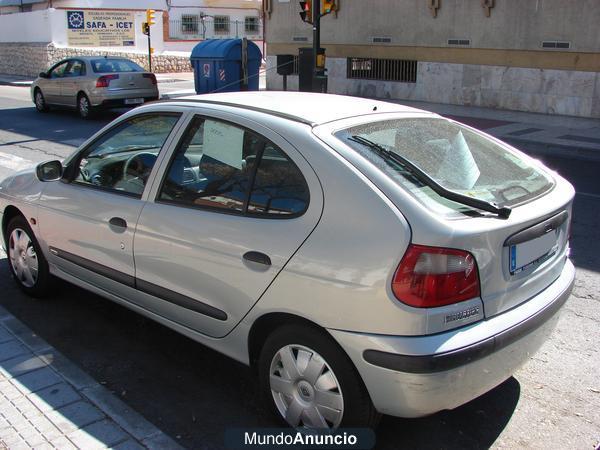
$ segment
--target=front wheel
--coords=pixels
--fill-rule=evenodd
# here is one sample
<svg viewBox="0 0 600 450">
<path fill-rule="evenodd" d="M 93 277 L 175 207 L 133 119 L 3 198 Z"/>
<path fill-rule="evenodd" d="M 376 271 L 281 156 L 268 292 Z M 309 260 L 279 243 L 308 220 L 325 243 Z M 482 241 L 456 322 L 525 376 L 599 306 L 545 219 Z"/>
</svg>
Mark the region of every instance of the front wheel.
<svg viewBox="0 0 600 450">
<path fill-rule="evenodd" d="M 49 272 L 48 264 L 30 227 L 25 219 L 21 216 L 17 216 L 10 221 L 6 230 L 8 255 L 9 259 L 9 268 L 14 280 L 22 291 L 31 296 L 36 297 L 43 297 L 49 294 L 53 285 L 53 279 Z"/>
<path fill-rule="evenodd" d="M 34 101 L 36 109 L 39 112 L 47 112 L 49 109 L 45 100 L 45 98 L 41 90 L 39 88 L 35 90 L 34 97 Z"/>
<path fill-rule="evenodd" d="M 276 415 L 294 428 L 333 429 L 340 427 L 375 427 L 379 418 L 361 379 L 350 360 L 330 336 L 323 331 L 306 326 L 296 325 L 288 325 L 275 330 L 266 340 L 259 359 L 259 373 L 261 389 L 264 399 Z"/>
</svg>

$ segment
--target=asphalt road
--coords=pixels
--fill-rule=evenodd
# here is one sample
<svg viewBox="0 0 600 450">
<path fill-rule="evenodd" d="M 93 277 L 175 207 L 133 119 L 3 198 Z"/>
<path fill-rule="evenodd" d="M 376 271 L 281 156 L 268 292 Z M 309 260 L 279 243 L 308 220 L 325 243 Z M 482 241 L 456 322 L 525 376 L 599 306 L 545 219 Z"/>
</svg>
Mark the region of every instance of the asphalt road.
<svg viewBox="0 0 600 450">
<path fill-rule="evenodd" d="M 600 340 L 600 249 L 598 227 L 600 220 L 600 162 L 576 160 L 566 154 L 562 157 L 539 157 L 574 183 L 577 189 L 572 239 L 572 257 L 578 269 L 576 287 L 564 309 L 558 326 L 551 339 L 515 376 L 487 394 L 455 410 L 442 412 L 427 418 L 411 420 L 384 417 L 377 431 L 377 449 L 410 448 L 571 448 L 592 449 L 600 442 L 600 356 L 597 344 Z M 44 301 L 35 301 L 20 294 L 9 277 L 6 258 L 0 254 L 0 303 L 47 341 L 140 413 L 187 448 L 222 448 L 224 430 L 229 427 L 272 426 L 278 424 L 260 405 L 255 379 L 250 369 L 115 304 L 65 283 L 55 297 Z M 114 118 L 116 114 L 108 113 L 92 121 L 82 121 L 72 112 L 36 113 L 28 99 L 28 89 L 0 86 L 0 179 L 20 168 L 46 159 L 65 157 L 88 136 Z"/>
</svg>

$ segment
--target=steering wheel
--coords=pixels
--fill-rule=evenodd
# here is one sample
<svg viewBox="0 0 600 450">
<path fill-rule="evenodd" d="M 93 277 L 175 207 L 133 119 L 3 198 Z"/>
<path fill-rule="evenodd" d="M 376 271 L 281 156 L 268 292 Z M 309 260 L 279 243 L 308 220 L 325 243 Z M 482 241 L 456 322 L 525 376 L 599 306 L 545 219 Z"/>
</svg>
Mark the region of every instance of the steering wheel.
<svg viewBox="0 0 600 450">
<path fill-rule="evenodd" d="M 131 156 L 127 159 L 123 167 L 123 180 L 132 179 L 141 179 L 145 184 L 156 161 L 157 157 L 155 154 L 145 152 L 141 152 Z"/>
</svg>

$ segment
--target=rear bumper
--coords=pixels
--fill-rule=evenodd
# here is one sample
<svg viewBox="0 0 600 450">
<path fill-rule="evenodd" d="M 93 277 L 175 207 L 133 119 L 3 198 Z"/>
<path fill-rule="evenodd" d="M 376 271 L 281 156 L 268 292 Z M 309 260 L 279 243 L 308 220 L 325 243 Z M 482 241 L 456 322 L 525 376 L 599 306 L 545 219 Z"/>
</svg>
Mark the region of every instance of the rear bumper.
<svg viewBox="0 0 600 450">
<path fill-rule="evenodd" d="M 382 413 L 403 417 L 419 417 L 442 410 L 455 408 L 487 392 L 508 378 L 540 348 L 554 328 L 559 316 L 558 312 L 570 295 L 574 282 L 575 271 L 571 262 L 567 260 L 560 277 L 550 286 L 527 302 L 505 313 L 460 329 L 435 335 L 418 337 L 407 337 L 372 335 L 329 330 L 332 335 L 346 351 L 358 369 L 377 409 Z"/>
<path fill-rule="evenodd" d="M 140 106 L 141 104 L 125 104 L 125 98 L 122 99 L 106 99 L 101 102 L 98 106 L 105 108 L 131 107 Z M 158 100 L 158 96 L 152 97 L 134 97 L 137 98 L 143 98 L 145 103 L 152 101 Z M 126 97 L 129 98 L 131 97 Z"/>
<path fill-rule="evenodd" d="M 99 90 L 91 92 L 89 98 L 93 106 L 111 107 L 138 106 L 136 105 L 124 105 L 124 99 L 143 98 L 145 102 L 155 100 L 159 98 L 159 94 L 158 89 L 132 89 L 111 91 L 106 89 L 104 90 Z"/>
</svg>

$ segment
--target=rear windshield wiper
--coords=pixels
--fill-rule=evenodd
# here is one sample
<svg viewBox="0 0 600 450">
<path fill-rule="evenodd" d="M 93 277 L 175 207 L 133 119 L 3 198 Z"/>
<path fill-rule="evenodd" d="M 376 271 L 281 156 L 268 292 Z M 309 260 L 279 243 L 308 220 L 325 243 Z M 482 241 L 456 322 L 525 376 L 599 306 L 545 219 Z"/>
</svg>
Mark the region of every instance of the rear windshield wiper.
<svg viewBox="0 0 600 450">
<path fill-rule="evenodd" d="M 502 218 L 508 218 L 512 212 L 511 208 L 505 207 L 499 207 L 495 202 L 490 202 L 465 195 L 448 189 L 441 185 L 409 160 L 398 154 L 385 148 L 385 147 L 359 135 L 354 135 L 348 138 L 348 139 L 368 147 L 381 156 L 391 159 L 404 167 L 417 179 L 422 183 L 430 188 L 440 196 L 458 203 L 492 213 L 496 214 Z"/>
</svg>

